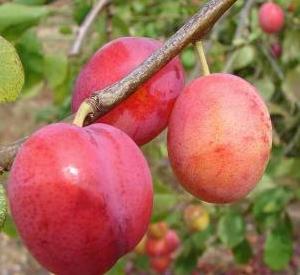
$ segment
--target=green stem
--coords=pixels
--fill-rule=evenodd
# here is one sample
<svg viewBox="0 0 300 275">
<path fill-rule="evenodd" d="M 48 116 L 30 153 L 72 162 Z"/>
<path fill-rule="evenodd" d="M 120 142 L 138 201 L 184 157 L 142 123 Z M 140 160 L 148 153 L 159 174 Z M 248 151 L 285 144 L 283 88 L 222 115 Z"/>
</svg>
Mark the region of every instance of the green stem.
<svg viewBox="0 0 300 275">
<path fill-rule="evenodd" d="M 208 64 L 206 58 L 204 50 L 203 43 L 201 41 L 197 41 L 196 43 L 196 47 L 199 57 L 203 72 L 204 77 L 205 76 L 210 75 L 210 72 Z"/>
<path fill-rule="evenodd" d="M 73 121 L 73 124 L 78 125 L 76 126 L 82 127 L 86 118 L 89 114 L 93 112 L 93 110 L 91 106 L 87 102 L 83 101 L 78 110 L 76 113 L 75 117 Z"/>
</svg>

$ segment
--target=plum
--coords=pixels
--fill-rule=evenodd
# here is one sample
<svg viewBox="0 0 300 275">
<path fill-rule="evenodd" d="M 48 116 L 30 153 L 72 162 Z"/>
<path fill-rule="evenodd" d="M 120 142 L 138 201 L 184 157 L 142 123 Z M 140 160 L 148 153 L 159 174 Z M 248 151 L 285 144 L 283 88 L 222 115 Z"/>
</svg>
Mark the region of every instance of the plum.
<svg viewBox="0 0 300 275">
<path fill-rule="evenodd" d="M 142 145 L 148 142 L 158 135 L 167 125 L 170 114 L 175 101 L 179 94 L 184 89 L 184 74 L 183 69 L 178 57 L 170 61 L 167 65 L 154 75 L 132 95 L 108 113 L 99 119 L 98 122 L 106 123 L 114 126 L 126 132 L 138 145 Z M 123 37 L 112 41 L 101 48 L 94 54 L 81 71 L 76 81 L 72 99 L 72 111 L 76 112 L 82 102 L 94 92 L 105 88 L 122 79 L 137 67 L 156 50 L 161 47 L 162 43 L 153 39 L 141 37 Z"/>
<path fill-rule="evenodd" d="M 170 118 L 168 130 L 168 152 L 172 168 L 184 188 L 193 195 L 207 202 L 216 203 L 226 203 L 238 200 L 247 195 L 256 185 L 264 173 L 269 157 L 272 141 L 272 129 L 270 117 L 266 106 L 255 88 L 242 78 L 233 75 L 219 73 L 198 78 L 189 84 L 177 100 Z"/>
<path fill-rule="evenodd" d="M 134 248 L 147 231 L 152 209 L 153 194 L 151 177 L 148 165 L 137 145 L 122 131 L 109 125 L 99 123 L 84 128 L 63 123 L 57 123 L 40 129 L 30 137 L 20 149 L 13 164 L 8 184 L 8 195 L 13 217 L 21 237 L 30 251 L 41 264 L 56 275 L 98 275 L 108 271 L 120 257 Z"/>
</svg>

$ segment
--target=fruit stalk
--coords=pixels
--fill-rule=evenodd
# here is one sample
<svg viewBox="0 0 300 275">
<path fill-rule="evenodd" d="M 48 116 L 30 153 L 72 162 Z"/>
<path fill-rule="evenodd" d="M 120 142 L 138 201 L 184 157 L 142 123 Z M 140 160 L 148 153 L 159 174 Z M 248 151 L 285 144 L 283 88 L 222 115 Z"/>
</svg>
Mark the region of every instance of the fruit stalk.
<svg viewBox="0 0 300 275">
<path fill-rule="evenodd" d="M 202 68 L 203 74 L 205 76 L 209 75 L 210 73 L 209 67 L 207 61 L 204 50 L 203 43 L 201 41 L 197 41 L 195 45 L 196 45 L 196 47 L 199 57 Z"/>
</svg>

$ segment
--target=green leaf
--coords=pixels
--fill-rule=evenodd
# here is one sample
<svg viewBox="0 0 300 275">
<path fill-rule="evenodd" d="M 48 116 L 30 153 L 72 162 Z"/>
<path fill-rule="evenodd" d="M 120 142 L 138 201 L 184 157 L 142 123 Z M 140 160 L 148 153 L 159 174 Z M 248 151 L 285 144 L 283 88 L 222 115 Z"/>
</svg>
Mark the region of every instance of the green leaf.
<svg viewBox="0 0 300 275">
<path fill-rule="evenodd" d="M 48 2 L 52 2 L 48 0 L 14 0 L 13 2 L 15 3 L 27 5 L 42 5 L 47 3 Z"/>
<path fill-rule="evenodd" d="M 16 238 L 18 235 L 15 224 L 14 223 L 10 215 L 7 215 L 6 218 L 4 225 L 2 229 L 3 232 L 9 236 L 13 238 Z"/>
<path fill-rule="evenodd" d="M 92 7 L 92 1 L 90 0 L 75 0 L 74 2 L 73 17 L 77 24 L 79 25 L 82 23 L 86 16 L 89 12 Z"/>
<path fill-rule="evenodd" d="M 274 188 L 275 184 L 273 180 L 268 174 L 264 174 L 262 178 L 256 186 L 251 192 L 249 195 L 249 198 L 252 199 L 258 196 L 265 191 L 270 189 Z"/>
<path fill-rule="evenodd" d="M 234 52 L 234 58 L 232 67 L 234 70 L 238 70 L 244 68 L 248 66 L 255 61 L 255 57 L 256 53 L 255 52 L 255 48 L 251 46 L 245 46 L 239 49 Z"/>
<path fill-rule="evenodd" d="M 152 216 L 152 221 L 154 222 L 159 220 L 164 219 L 169 215 L 170 208 L 174 206 L 177 203 L 178 199 L 176 195 L 172 194 L 155 194 L 154 199 L 154 212 Z"/>
<path fill-rule="evenodd" d="M 23 86 L 24 82 L 24 73 L 22 65 L 19 57 L 14 47 L 10 43 L 0 36 L 0 93 L 0 102 L 7 102 L 16 100 Z"/>
<path fill-rule="evenodd" d="M 275 86 L 272 79 L 268 77 L 264 77 L 264 78 L 258 80 L 254 83 L 260 93 L 264 99 L 268 101 L 271 99 L 275 92 Z"/>
<path fill-rule="evenodd" d="M 30 27 L 36 25 L 42 18 L 47 16 L 50 12 L 49 8 L 44 6 L 30 6 L 14 3 L 5 3 L 0 6 L 0 33 L 5 37 L 10 39 L 14 39 L 19 38 L 20 34 Z"/>
<path fill-rule="evenodd" d="M 5 192 L 3 185 L 0 184 L 0 230 L 1 230 L 4 224 L 6 218 L 7 212 L 7 205 L 6 201 Z"/>
<path fill-rule="evenodd" d="M 187 69 L 191 69 L 195 66 L 196 62 L 196 58 L 194 50 L 191 48 L 187 48 L 189 49 L 184 50 L 181 56 L 182 62 L 185 68 Z"/>
<path fill-rule="evenodd" d="M 292 196 L 291 192 L 283 188 L 275 188 L 267 190 L 260 194 L 254 202 L 253 213 L 255 217 L 259 217 L 260 215 L 264 215 L 278 212 L 284 209 L 284 208 L 292 197 Z"/>
<path fill-rule="evenodd" d="M 296 102 L 300 103 L 300 91 L 299 86 L 300 88 L 300 66 L 299 66 L 294 69 L 289 70 L 286 74 L 286 76 L 282 84 L 282 89 L 287 97 L 291 102 Z"/>
<path fill-rule="evenodd" d="M 274 229 L 272 232 L 268 233 L 266 241 L 264 248 L 264 258 L 263 256 L 264 261 L 271 269 L 276 270 L 281 270 L 285 268 L 288 264 L 291 259 L 293 251 L 292 237 L 290 229 L 283 223 L 276 227 Z"/>
<path fill-rule="evenodd" d="M 108 275 L 122 275 L 124 274 L 124 270 L 126 263 L 127 262 L 123 259 L 121 259 L 113 266 L 114 267 L 105 274 Z"/>
<path fill-rule="evenodd" d="M 35 31 L 31 29 L 25 32 L 19 39 L 18 43 L 16 44 L 16 48 L 19 54 L 23 64 L 25 72 L 26 77 L 25 84 L 23 92 L 27 92 L 37 85 L 43 80 L 44 76 L 44 59 L 42 46 L 41 42 L 37 36 Z"/>
<path fill-rule="evenodd" d="M 245 233 L 245 223 L 242 216 L 240 214 L 230 211 L 231 212 L 227 212 L 224 216 L 223 215 L 219 221 L 218 228 L 218 235 L 220 239 L 223 243 L 229 247 L 234 247 L 243 241 Z"/>
<path fill-rule="evenodd" d="M 285 32 L 283 46 L 283 53 L 282 60 L 286 63 L 293 61 L 295 61 L 300 60 L 300 54 L 299 56 L 300 48 L 300 31 L 295 29 L 290 29 L 289 31 Z"/>
<path fill-rule="evenodd" d="M 68 60 L 66 56 L 64 55 L 59 54 L 57 55 L 51 55 L 45 56 L 44 61 L 44 72 L 47 79 L 50 87 L 53 89 L 57 88 L 58 86 L 62 85 L 66 78 L 68 73 Z"/>
<path fill-rule="evenodd" d="M 240 264 L 245 264 L 249 262 L 249 261 L 252 257 L 253 256 L 252 249 L 248 241 L 246 239 L 241 242 L 241 243 L 234 247 L 232 251 L 233 251 L 234 257 L 236 262 Z"/>
</svg>

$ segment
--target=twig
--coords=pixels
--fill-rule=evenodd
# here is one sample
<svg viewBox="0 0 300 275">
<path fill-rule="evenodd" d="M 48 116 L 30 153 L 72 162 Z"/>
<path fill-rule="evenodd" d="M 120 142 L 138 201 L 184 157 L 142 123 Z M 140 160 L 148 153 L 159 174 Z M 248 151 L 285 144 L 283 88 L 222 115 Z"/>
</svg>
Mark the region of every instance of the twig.
<svg viewBox="0 0 300 275">
<path fill-rule="evenodd" d="M 138 87 L 149 79 L 154 74 L 158 71 L 177 55 L 188 45 L 199 40 L 212 28 L 215 23 L 237 0 L 212 0 L 203 6 L 203 8 L 193 16 L 170 38 L 166 41 L 164 45 L 156 51 L 137 68 L 134 70 L 127 76 L 117 83 L 101 91 L 96 91 L 96 93 L 86 100 L 93 108 L 93 113 L 86 122 L 89 124 L 96 120 L 101 116 L 108 112 L 122 101 L 130 96 Z"/>
<path fill-rule="evenodd" d="M 93 106 L 94 113 L 86 123 L 88 124 L 95 120 L 100 116 L 106 113 L 122 101 L 129 97 L 139 86 L 149 79 L 152 75 L 158 71 L 180 52 L 185 47 L 190 43 L 198 40 L 210 30 L 214 24 L 237 0 L 210 0 L 201 10 L 188 20 L 186 24 L 173 35 L 161 48 L 156 51 L 143 63 L 122 80 L 115 84 L 93 95 L 88 102 Z M 0 166 L 5 170 L 9 170 L 12 162 L 19 148 L 26 138 L 24 138 L 12 144 L 0 147 Z"/>
<path fill-rule="evenodd" d="M 249 23 L 249 14 L 251 10 L 252 7 L 256 1 L 257 0 L 247 0 L 242 10 L 241 10 L 238 22 L 236 31 L 234 35 L 233 42 L 236 42 L 243 37 L 244 31 L 248 25 Z M 229 73 L 231 72 L 231 70 L 235 57 L 234 51 L 233 53 L 229 54 L 231 55 L 227 58 L 227 62 L 225 63 L 223 71 Z"/>
<path fill-rule="evenodd" d="M 106 8 L 106 31 L 107 39 L 108 41 L 112 40 L 113 28 L 113 21 L 112 23 L 113 15 L 113 8 L 112 3 L 109 3 Z"/>
<path fill-rule="evenodd" d="M 99 0 L 94 6 L 86 17 L 81 26 L 79 27 L 76 38 L 69 52 L 69 56 L 75 56 L 79 54 L 84 40 L 91 26 L 97 17 L 99 13 L 104 7 L 110 3 L 110 0 Z"/>
<path fill-rule="evenodd" d="M 297 130 L 297 131 L 294 136 L 286 147 L 284 151 L 285 156 L 286 155 L 289 155 L 293 149 L 297 144 L 300 140 L 300 126 Z"/>
<path fill-rule="evenodd" d="M 284 74 L 282 70 L 276 61 L 271 55 L 267 49 L 263 46 L 261 46 L 261 50 L 262 52 L 265 56 L 269 62 L 273 70 L 281 81 L 284 80 Z"/>
</svg>

